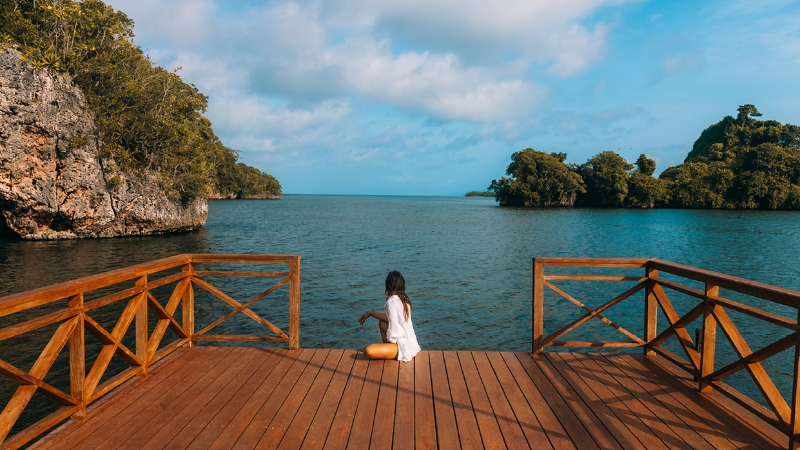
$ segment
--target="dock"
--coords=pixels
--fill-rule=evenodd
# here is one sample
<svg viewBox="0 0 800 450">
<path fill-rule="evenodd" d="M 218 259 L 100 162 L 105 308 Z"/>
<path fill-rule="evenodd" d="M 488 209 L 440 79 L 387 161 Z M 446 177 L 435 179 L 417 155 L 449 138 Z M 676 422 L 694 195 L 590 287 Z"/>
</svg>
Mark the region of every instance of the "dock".
<svg viewBox="0 0 800 450">
<path fill-rule="evenodd" d="M 693 449 L 786 448 L 786 436 L 755 420 L 732 403 L 704 397 L 664 368 L 640 356 L 578 353 L 548 353 L 537 358 L 528 353 L 445 351 L 423 351 L 411 362 L 367 360 L 356 350 L 305 349 L 296 351 L 210 346 L 179 350 L 158 366 L 148 378 L 120 389 L 87 410 L 87 420 L 69 422 L 33 445 L 32 449 L 200 448 L 329 449 L 337 448 L 372 449 L 484 449 L 594 449 Z"/>
<path fill-rule="evenodd" d="M 797 319 L 741 302 L 743 294 L 757 299 L 762 307 L 774 304 L 800 311 L 800 292 L 656 259 L 533 258 L 531 352 L 422 350 L 411 362 L 368 360 L 359 350 L 303 348 L 300 344 L 300 257 L 296 255 L 179 255 L 172 257 L 0 298 L 0 342 L 24 338 L 34 331 L 46 330 L 41 353 L 22 362 L 0 358 L 0 376 L 19 384 L 0 414 L 0 448 L 67 449 L 124 448 L 441 449 L 680 449 L 795 448 L 800 428 L 800 342 Z M 626 290 L 597 306 L 582 304 L 561 281 L 626 283 Z M 544 325 L 545 288 L 584 311 L 583 316 L 547 334 Z M 793 349 L 792 395 L 786 399 L 762 361 Z M 288 333 L 260 315 L 254 305 L 270 294 L 287 296 Z M 643 301 L 642 329 L 630 331 L 609 319 L 607 311 L 618 304 Z M 563 337 L 590 320 L 603 322 L 625 338 L 590 341 Z M 61 406 L 29 426 L 15 425 L 35 394 L 43 395 Z M 751 348 L 740 330 L 750 326 L 760 320 L 785 332 L 766 335 L 774 341 Z M 261 326 L 261 333 L 240 335 L 226 334 L 218 326 L 241 314 Z M 238 292 L 229 279 L 264 280 L 255 297 L 237 299 L 225 292 Z M 723 380 L 735 373 L 748 373 L 760 393 L 740 392 Z M 218 317 L 196 317 L 199 302 L 224 302 L 230 311 Z M 717 341 L 725 338 L 736 352 L 734 359 L 717 360 Z M 61 381 L 47 375 L 59 360 L 69 377 Z M 702 326 L 695 341 L 686 328 L 699 320 Z M 573 273 L 601 267 L 602 273 Z M 784 384 L 788 377 L 783 372 L 774 379 Z M 608 275 L 608 269 L 627 271 L 620 275 Z M 670 325 L 659 329 L 659 317 Z"/>
</svg>

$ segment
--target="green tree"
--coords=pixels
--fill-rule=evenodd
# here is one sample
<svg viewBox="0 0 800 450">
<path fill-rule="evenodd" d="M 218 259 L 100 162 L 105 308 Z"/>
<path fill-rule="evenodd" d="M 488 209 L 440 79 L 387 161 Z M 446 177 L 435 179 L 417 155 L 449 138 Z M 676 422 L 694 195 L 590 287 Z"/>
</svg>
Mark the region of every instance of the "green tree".
<svg viewBox="0 0 800 450">
<path fill-rule="evenodd" d="M 762 115 L 753 104 L 739 106 L 737 118 L 728 116 L 704 130 L 683 164 L 666 170 L 660 177 L 669 182 L 671 194 L 671 206 L 701 208 L 786 209 L 800 209 L 797 199 L 800 188 L 800 127 L 771 120 L 757 120 Z"/>
<path fill-rule="evenodd" d="M 632 172 L 628 182 L 628 192 L 625 201 L 625 206 L 636 207 L 649 208 L 666 205 L 669 198 L 667 186 L 665 182 L 652 176 L 656 168 L 656 162 L 645 155 L 641 154 L 635 163 L 636 169 Z"/>
<path fill-rule="evenodd" d="M 578 168 L 578 172 L 586 184 L 586 193 L 579 198 L 580 204 L 590 206 L 617 207 L 623 205 L 628 192 L 628 185 L 629 171 L 635 167 L 613 151 L 607 150 L 596 155 Z"/>
<path fill-rule="evenodd" d="M 495 199 L 503 206 L 572 206 L 578 194 L 584 192 L 584 184 L 580 177 L 564 163 L 566 157 L 565 153 L 548 153 L 528 148 L 512 155 L 512 161 L 507 170 L 508 177 L 503 177 L 499 180 L 493 180 L 488 190 L 495 192 Z"/>
<path fill-rule="evenodd" d="M 703 162 L 689 162 L 678 166 L 669 168 L 661 174 L 660 179 L 666 182 L 670 192 L 670 206 L 682 208 L 705 208 L 709 209 L 732 208 L 733 204 L 727 198 L 727 192 L 733 184 L 734 174 L 724 163 L 720 162 L 707 163 Z"/>
<path fill-rule="evenodd" d="M 194 86 L 183 82 L 175 71 L 167 71 L 155 65 L 133 42 L 133 20 L 99 0 L 5 0 L 0 5 L 0 41 L 17 45 L 21 48 L 23 55 L 36 69 L 67 72 L 84 93 L 96 123 L 105 167 L 111 170 L 118 168 L 135 175 L 137 171 L 146 170 L 159 172 L 166 191 L 175 198 L 185 201 L 208 195 L 217 182 L 217 161 L 236 160 L 236 154 L 222 145 L 214 133 L 209 120 L 203 116 L 209 100 Z"/>
</svg>

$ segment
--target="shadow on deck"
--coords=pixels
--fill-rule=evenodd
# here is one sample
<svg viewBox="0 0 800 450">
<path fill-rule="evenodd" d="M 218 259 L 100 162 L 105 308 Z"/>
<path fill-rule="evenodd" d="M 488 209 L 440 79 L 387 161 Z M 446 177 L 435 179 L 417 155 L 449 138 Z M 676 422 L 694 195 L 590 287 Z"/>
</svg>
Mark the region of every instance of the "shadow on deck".
<svg viewBox="0 0 800 450">
<path fill-rule="evenodd" d="M 423 351 L 410 363 L 367 360 L 356 350 L 305 349 L 299 351 L 229 347 L 181 348 L 151 369 L 150 376 L 134 379 L 89 407 L 86 419 L 69 421 L 31 446 L 36 449 L 105 448 L 282 448 L 287 449 L 358 448 L 508 448 L 512 449 L 579 448 L 666 449 L 787 448 L 787 436 L 721 396 L 699 394 L 693 381 L 659 358 L 617 354 L 549 353 L 537 357 L 527 353 L 460 351 Z"/>
</svg>

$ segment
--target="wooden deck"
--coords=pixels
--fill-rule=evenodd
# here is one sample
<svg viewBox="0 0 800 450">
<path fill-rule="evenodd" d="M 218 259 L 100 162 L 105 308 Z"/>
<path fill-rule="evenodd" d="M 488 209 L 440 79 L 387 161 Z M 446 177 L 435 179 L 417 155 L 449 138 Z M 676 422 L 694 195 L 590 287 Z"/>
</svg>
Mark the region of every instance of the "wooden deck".
<svg viewBox="0 0 800 450">
<path fill-rule="evenodd" d="M 88 407 L 86 419 L 69 421 L 31 446 L 35 449 L 155 448 L 262 448 L 301 449 L 354 448 L 396 449 L 459 448 L 562 449 L 623 448 L 665 449 L 786 448 L 788 437 L 717 395 L 698 394 L 691 380 L 645 357 L 613 354 L 549 353 L 535 357 L 528 353 L 423 351 L 410 363 L 367 360 L 355 350 L 304 349 L 296 351 L 227 347 L 199 347 L 178 350 L 150 370 L 150 376 L 135 379 Z"/>
</svg>

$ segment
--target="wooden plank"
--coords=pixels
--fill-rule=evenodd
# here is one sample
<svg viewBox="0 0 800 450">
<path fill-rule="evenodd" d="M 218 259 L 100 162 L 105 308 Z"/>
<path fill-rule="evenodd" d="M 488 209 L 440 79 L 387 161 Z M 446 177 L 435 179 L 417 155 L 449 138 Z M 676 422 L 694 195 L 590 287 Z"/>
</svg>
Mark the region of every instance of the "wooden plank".
<svg viewBox="0 0 800 450">
<path fill-rule="evenodd" d="M 595 378 L 592 370 L 586 367 L 579 361 L 584 355 L 565 353 L 548 353 L 547 357 L 594 411 L 597 416 L 614 436 L 622 449 L 669 449 L 660 439 L 652 435 L 636 414 L 625 406 L 625 401 L 617 397 L 606 385 Z"/>
<path fill-rule="evenodd" d="M 300 344 L 299 342 L 300 320 L 300 256 L 297 256 L 290 265 L 291 281 L 289 291 L 289 349 L 298 349 Z"/>
<path fill-rule="evenodd" d="M 553 257 L 535 257 L 534 259 L 546 266 L 590 267 L 601 267 L 620 268 L 629 267 L 633 268 L 642 267 L 652 260 L 644 258 L 575 258 Z"/>
<path fill-rule="evenodd" d="M 337 370 L 337 364 L 341 364 L 341 359 L 344 354 L 344 350 L 331 350 L 314 382 L 300 407 L 281 440 L 278 448 L 287 450 L 300 448 L 302 446 L 304 439 L 326 393 L 331 386 L 331 382 Z"/>
<path fill-rule="evenodd" d="M 544 275 L 544 281 L 563 281 L 567 280 L 576 281 L 605 281 L 618 282 L 631 281 L 640 282 L 644 281 L 647 277 L 635 276 L 595 275 L 581 275 L 559 274 L 554 274 L 550 275 Z"/>
<path fill-rule="evenodd" d="M 384 365 L 375 416 L 373 429 L 369 446 L 376 449 L 386 449 L 391 448 L 393 436 L 396 399 L 398 386 L 399 362 L 395 360 L 386 360 Z"/>
<path fill-rule="evenodd" d="M 459 359 L 457 354 L 452 351 L 444 351 L 443 356 L 447 373 L 447 378 L 449 385 L 458 431 L 458 438 L 463 449 L 482 449 L 483 446 L 476 419 L 464 378 Z"/>
<path fill-rule="evenodd" d="M 712 284 L 722 288 L 731 290 L 796 308 L 800 302 L 800 292 L 774 286 L 720 273 L 656 259 L 649 261 L 650 266 L 659 270 L 686 278 Z"/>
<path fill-rule="evenodd" d="M 248 348 L 247 355 L 250 359 L 237 375 L 224 380 L 225 386 L 203 407 L 197 413 L 186 425 L 179 430 L 177 435 L 164 445 L 164 448 L 176 450 L 190 448 L 193 441 L 206 427 L 210 427 L 212 423 L 222 412 L 228 404 L 242 389 L 246 389 L 252 378 L 257 377 L 257 372 L 261 370 L 270 371 L 271 367 L 264 367 L 266 360 L 270 358 L 272 354 L 271 349 L 260 350 Z"/>
<path fill-rule="evenodd" d="M 533 258 L 532 285 L 532 353 L 538 354 L 543 351 L 544 342 L 543 338 L 544 328 L 544 265 L 541 261 L 537 261 L 537 258 Z"/>
<path fill-rule="evenodd" d="M 56 448 L 69 449 L 80 444 L 97 448 L 106 437 L 115 433 L 122 427 L 127 425 L 161 397 L 169 394 L 192 382 L 199 377 L 202 371 L 217 364 L 224 355 L 213 348 L 206 348 L 187 355 L 182 355 L 185 362 L 178 366 L 167 366 L 175 371 L 164 370 L 162 375 L 148 377 L 141 385 L 149 388 L 142 393 L 131 390 L 136 395 L 127 395 L 119 397 L 96 414 L 91 410 L 86 411 L 89 416 L 84 422 L 83 426 L 61 440 Z M 96 429 L 104 429 L 104 434 L 92 434 Z M 199 366 L 204 369 L 198 370 Z"/>
<path fill-rule="evenodd" d="M 498 352 L 487 352 L 486 355 L 497 378 L 497 380 L 516 418 L 529 446 L 536 449 L 553 449 L 541 425 L 527 402 L 518 385 L 502 357 Z"/>
<path fill-rule="evenodd" d="M 80 314 L 80 309 L 74 308 L 67 308 L 39 317 L 0 329 L 0 342 L 29 332 L 70 318 Z"/>
<path fill-rule="evenodd" d="M 344 449 L 348 440 L 353 419 L 364 383 L 369 361 L 360 351 L 356 356 L 354 364 L 331 425 L 323 448 L 328 449 Z"/>
<path fill-rule="evenodd" d="M 33 439 L 55 426 L 59 423 L 76 414 L 81 408 L 79 404 L 75 406 L 68 406 L 62 407 L 38 421 L 17 433 L 10 438 L 2 441 L 3 450 L 15 450 L 22 447 Z"/>
<path fill-rule="evenodd" d="M 285 277 L 289 276 L 290 272 L 280 272 L 246 271 L 222 271 L 202 270 L 194 271 L 194 276 L 199 277 L 217 276 L 232 277 Z"/>
<path fill-rule="evenodd" d="M 798 327 L 797 321 L 756 308 L 737 302 L 713 295 L 708 295 L 708 301 L 726 308 L 732 309 L 742 313 L 792 330 L 796 330 Z"/>
<path fill-rule="evenodd" d="M 393 439 L 393 450 L 413 450 L 415 447 L 414 401 L 415 397 L 414 370 L 415 361 L 413 359 L 411 362 L 399 363 L 398 384 L 398 389 L 395 409 L 394 436 L 402 438 L 400 439 Z"/>
<path fill-rule="evenodd" d="M 274 415 L 269 424 L 263 432 L 255 448 L 264 449 L 273 449 L 277 448 L 290 424 L 296 415 L 314 382 L 328 358 L 331 350 L 323 349 L 317 349 L 314 355 L 303 373 L 294 385 L 286 398 L 274 412 L 267 412 Z M 263 423 L 267 423 L 266 417 L 258 415 L 256 419 L 264 417 Z M 266 411 L 269 405 L 265 404 L 261 411 Z M 253 448 L 248 445 L 242 448 Z M 243 434 L 240 441 L 247 435 Z"/>
<path fill-rule="evenodd" d="M 346 448 L 356 450 L 368 448 L 371 440 L 371 436 L 375 415 L 384 363 L 384 360 L 369 360 L 367 373 L 353 420 L 352 427 L 352 432 L 350 433 Z"/>
<path fill-rule="evenodd" d="M 190 360 L 178 353 L 171 358 L 165 360 L 157 366 L 159 377 L 140 378 L 117 389 L 106 396 L 90 405 L 87 409 L 87 416 L 85 420 L 67 422 L 44 436 L 29 448 L 48 448 L 57 442 L 64 440 L 72 433 L 79 429 L 92 430 L 96 428 L 95 424 L 105 409 L 115 404 L 122 405 L 123 409 L 134 400 L 134 396 L 128 394 L 141 385 L 145 385 L 144 390 L 159 383 L 164 375 L 168 376 Z"/>
<path fill-rule="evenodd" d="M 306 433 L 302 444 L 304 449 L 313 450 L 319 450 L 323 447 L 341 399 L 350 378 L 358 353 L 356 350 L 345 350 L 338 364 L 328 387 L 325 392 L 316 414 L 313 419 Z"/>
<path fill-rule="evenodd" d="M 313 353 L 313 350 L 304 350 L 302 351 L 288 351 L 283 353 L 283 357 L 266 378 L 250 396 L 237 412 L 235 416 L 223 429 L 211 443 L 209 439 L 200 440 L 204 433 L 198 436 L 193 443 L 203 448 L 223 450 L 231 448 L 240 436 L 244 432 L 258 412 L 277 389 L 284 389 L 283 396 L 287 392 L 287 385 L 294 382 L 300 374 Z"/>
<path fill-rule="evenodd" d="M 598 379 L 613 387 L 620 399 L 628 399 L 625 403 L 655 435 L 671 448 L 689 449 L 694 448 L 712 450 L 711 446 L 695 432 L 685 427 L 672 428 L 669 426 L 683 423 L 665 408 L 639 385 L 630 379 L 627 374 L 623 373 L 600 354 L 588 354 L 584 362 L 587 367 L 593 367 Z"/>
<path fill-rule="evenodd" d="M 671 384 L 689 398 L 695 401 L 701 408 L 695 409 L 696 412 L 707 411 L 723 422 L 736 425 L 738 431 L 750 441 L 757 448 L 787 448 L 788 438 L 775 428 L 768 425 L 761 419 L 743 408 L 715 390 L 709 394 L 701 394 L 696 391 L 696 382 L 677 367 L 662 359 L 656 358 L 644 358 L 639 361 L 649 370 L 660 375 L 662 379 Z"/>
<path fill-rule="evenodd" d="M 457 426 L 443 354 L 441 351 L 428 351 L 431 377 L 431 387 L 434 400 L 435 418 L 435 423 L 438 446 L 445 449 L 455 448 L 459 448 L 459 439 Z"/>
<path fill-rule="evenodd" d="M 707 412 L 699 405 L 666 382 L 659 376 L 645 368 L 636 358 L 620 355 L 606 355 L 606 359 L 617 366 L 657 400 L 676 415 L 682 422 L 695 431 L 715 448 L 722 449 L 738 448 L 748 441 L 739 435 L 735 427 L 721 421 Z"/>
<path fill-rule="evenodd" d="M 415 397 L 414 401 L 415 409 L 415 436 L 416 448 L 435 448 L 437 444 L 436 428 L 429 356 L 427 351 L 421 351 L 414 357 L 415 365 Z"/>
<path fill-rule="evenodd" d="M 528 442 L 489 361 L 485 352 L 472 352 L 473 360 L 490 403 L 493 412 L 502 433 L 506 446 L 513 449 L 521 449 L 528 448 Z"/>
<path fill-rule="evenodd" d="M 282 349 L 265 350 L 260 356 L 262 361 L 260 366 L 252 376 L 242 384 L 241 388 L 232 396 L 224 406 L 194 439 L 187 448 L 208 448 L 219 436 L 223 431 L 237 429 L 239 430 L 230 432 L 231 439 L 236 440 L 249 419 L 266 398 L 261 398 L 262 395 L 268 396 L 271 391 L 294 360 L 294 356 L 287 356 L 288 352 Z"/>
<path fill-rule="evenodd" d="M 242 349 L 219 349 L 223 351 L 227 350 L 225 356 L 216 364 L 204 371 L 196 369 L 196 373 L 190 374 L 179 384 L 153 401 L 136 416 L 101 443 L 98 448 L 112 449 L 124 446 L 128 448 L 143 448 L 145 443 L 166 424 L 176 411 L 180 411 L 202 392 L 234 363 L 242 355 Z"/>
<path fill-rule="evenodd" d="M 503 449 L 507 448 L 506 444 L 484 387 L 471 353 L 463 351 L 457 353 L 476 418 L 483 443 L 486 449 Z"/>
<path fill-rule="evenodd" d="M 203 381 L 209 380 L 205 383 L 197 383 L 185 392 L 183 396 L 170 404 L 168 408 L 152 419 L 151 423 L 155 422 L 155 426 L 149 426 L 148 431 L 152 436 L 144 443 L 142 447 L 162 447 L 171 442 L 185 427 L 189 427 L 197 418 L 198 413 L 208 405 L 210 401 L 216 397 L 219 392 L 225 389 L 229 381 L 239 378 L 242 370 L 246 368 L 255 355 L 255 352 L 241 349 L 227 367 L 216 376 L 210 373 Z"/>
<path fill-rule="evenodd" d="M 584 449 L 606 447 L 613 444 L 613 438 L 603 437 L 600 446 L 593 435 L 595 430 L 590 431 L 589 429 L 598 427 L 596 419 L 592 421 L 585 411 L 585 406 L 581 406 L 580 401 L 553 370 L 543 372 L 540 366 L 545 360 L 543 356 L 534 357 L 525 353 L 515 353 L 516 357 L 564 428 L 566 432 L 577 448 Z M 600 423 L 599 427 L 605 429 Z"/>
<path fill-rule="evenodd" d="M 321 364 L 327 355 L 327 351 L 320 351 L 312 349 L 303 349 L 292 365 L 268 397 L 248 422 L 246 427 L 235 441 L 231 440 L 226 443 L 226 448 L 254 448 L 268 428 L 269 425 L 281 406 L 290 394 L 298 395 L 303 389 L 307 390 Z M 316 364 L 315 368 L 312 364 Z"/>
<path fill-rule="evenodd" d="M 0 298 L 0 317 L 17 312 L 87 292 L 141 277 L 143 275 L 158 272 L 179 266 L 187 259 L 187 255 L 177 255 L 172 257 L 149 262 L 114 270 L 24 292 L 10 295 Z"/>
<path fill-rule="evenodd" d="M 753 362 L 747 365 L 747 369 L 764 397 L 783 423 L 788 425 L 791 421 L 791 409 L 778 389 L 763 367 L 760 362 Z M 752 351 L 744 338 L 723 308 L 718 305 L 711 307 L 711 312 L 723 331 L 739 358 L 745 358 L 752 355 Z M 703 376 L 709 376 L 714 370 L 713 364 L 707 372 L 700 373 Z"/>
<path fill-rule="evenodd" d="M 300 255 L 252 254 L 190 254 L 190 261 L 194 263 L 252 263 L 275 264 L 288 264 L 295 260 L 299 259 Z"/>
<path fill-rule="evenodd" d="M 528 403 L 530 407 L 548 438 L 553 448 L 560 450 L 570 450 L 576 448 L 572 440 L 543 396 L 539 389 L 522 366 L 519 360 L 515 354 L 508 352 L 500 353 L 510 372 Z"/>
</svg>

